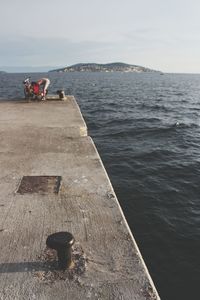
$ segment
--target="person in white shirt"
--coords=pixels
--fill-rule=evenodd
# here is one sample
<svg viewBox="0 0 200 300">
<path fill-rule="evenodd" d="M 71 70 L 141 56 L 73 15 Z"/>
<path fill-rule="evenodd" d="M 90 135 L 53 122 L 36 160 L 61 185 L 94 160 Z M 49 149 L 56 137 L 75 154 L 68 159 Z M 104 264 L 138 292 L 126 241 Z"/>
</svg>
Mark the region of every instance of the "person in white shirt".
<svg viewBox="0 0 200 300">
<path fill-rule="evenodd" d="M 46 100 L 46 96 L 48 91 L 47 91 L 50 84 L 50 80 L 47 78 L 42 78 L 40 79 L 36 82 L 40 85 L 38 86 L 42 86 L 42 96 L 41 100 Z"/>
</svg>

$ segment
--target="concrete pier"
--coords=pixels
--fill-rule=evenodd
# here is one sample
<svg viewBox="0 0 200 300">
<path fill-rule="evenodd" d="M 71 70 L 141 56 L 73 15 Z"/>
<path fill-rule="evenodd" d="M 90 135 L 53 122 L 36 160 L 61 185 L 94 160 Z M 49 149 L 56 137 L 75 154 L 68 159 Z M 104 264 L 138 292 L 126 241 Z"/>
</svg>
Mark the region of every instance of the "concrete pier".
<svg viewBox="0 0 200 300">
<path fill-rule="evenodd" d="M 23 300 L 34 299 L 97 300 L 130 300 L 159 299 L 159 297 L 120 207 L 112 186 L 93 142 L 87 134 L 87 128 L 75 99 L 71 96 L 67 96 L 65 101 L 55 100 L 42 102 L 10 101 L 0 101 L 0 250 L 0 300 L 15 299 Z M 56 251 L 48 248 L 45 241 L 49 235 L 61 231 L 66 231 L 72 233 L 75 239 L 72 251 L 72 263 L 69 269 L 63 271 L 58 268 Z"/>
</svg>

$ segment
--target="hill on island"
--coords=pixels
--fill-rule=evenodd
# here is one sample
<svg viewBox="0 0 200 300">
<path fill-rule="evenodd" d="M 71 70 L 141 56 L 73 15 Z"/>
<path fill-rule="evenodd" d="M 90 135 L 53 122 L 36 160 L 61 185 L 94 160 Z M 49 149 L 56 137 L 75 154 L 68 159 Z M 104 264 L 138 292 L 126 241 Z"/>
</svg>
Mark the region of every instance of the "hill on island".
<svg viewBox="0 0 200 300">
<path fill-rule="evenodd" d="M 115 63 L 100 64 L 96 63 L 81 63 L 62 68 L 49 71 L 52 72 L 76 72 L 74 71 L 83 72 L 130 72 L 139 72 L 137 73 L 146 72 L 157 72 L 157 71 L 144 67 L 141 66 L 128 64 L 124 63 L 117 62 Z"/>
</svg>

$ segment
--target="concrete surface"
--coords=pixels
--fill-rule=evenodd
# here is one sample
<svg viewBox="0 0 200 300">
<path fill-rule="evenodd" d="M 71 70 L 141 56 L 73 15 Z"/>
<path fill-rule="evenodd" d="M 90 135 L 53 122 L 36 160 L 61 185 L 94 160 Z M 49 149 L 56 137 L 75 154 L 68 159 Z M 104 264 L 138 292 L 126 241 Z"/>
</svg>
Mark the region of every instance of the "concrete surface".
<svg viewBox="0 0 200 300">
<path fill-rule="evenodd" d="M 110 300 L 159 299 L 158 295 L 121 210 L 108 177 L 92 140 L 87 134 L 87 129 L 74 97 L 67 97 L 67 101 L 26 102 L 22 101 L 4 101 L 0 103 L 0 193 L 0 299 L 42 299 L 65 299 L 74 300 L 97 299 Z M 47 235 L 58 231 L 70 231 L 74 236 L 76 241 L 73 248 L 73 259 L 74 263 L 70 269 L 64 272 L 57 269 L 56 252 L 45 247 Z M 45 191 L 19 193 L 19 187 L 23 176 L 62 176 L 59 193 L 53 193 L 51 189 Z"/>
</svg>

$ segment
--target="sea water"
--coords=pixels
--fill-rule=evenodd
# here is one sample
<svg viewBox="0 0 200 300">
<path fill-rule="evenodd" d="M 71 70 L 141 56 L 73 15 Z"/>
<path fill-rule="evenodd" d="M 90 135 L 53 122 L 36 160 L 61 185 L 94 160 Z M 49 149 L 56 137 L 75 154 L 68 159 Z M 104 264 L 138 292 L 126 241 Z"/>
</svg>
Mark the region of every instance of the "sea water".
<svg viewBox="0 0 200 300">
<path fill-rule="evenodd" d="M 107 73 L 73 72 L 75 73 L 21 74 L 0 74 L 0 98 L 10 98 L 23 97 L 23 88 L 22 81 L 29 75 L 33 81 L 42 77 L 49 77 L 51 81 L 49 92 L 55 94 L 57 89 L 64 89 L 66 94 L 71 94 L 75 96 L 88 126 L 89 132 L 96 145 L 112 183 L 127 220 L 162 300 L 187 300 L 199 299 L 198 292 L 200 281 L 200 142 L 200 75 L 147 73 Z"/>
</svg>

